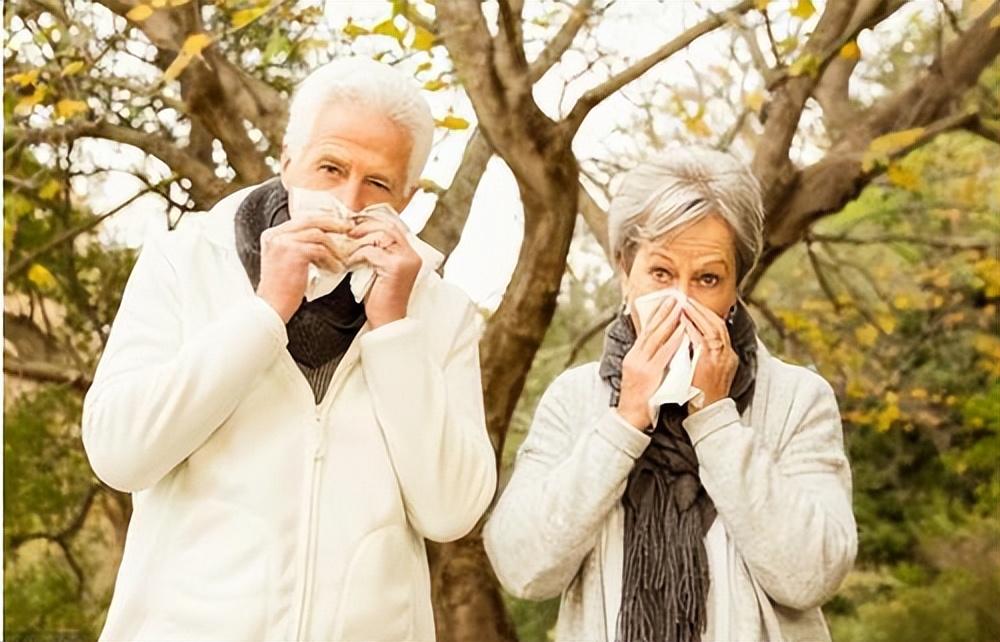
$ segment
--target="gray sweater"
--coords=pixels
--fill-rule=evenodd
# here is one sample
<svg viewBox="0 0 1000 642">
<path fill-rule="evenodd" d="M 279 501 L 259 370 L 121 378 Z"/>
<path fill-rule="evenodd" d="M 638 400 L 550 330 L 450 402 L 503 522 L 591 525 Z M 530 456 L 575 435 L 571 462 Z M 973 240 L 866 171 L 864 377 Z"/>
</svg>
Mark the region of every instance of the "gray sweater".
<svg viewBox="0 0 1000 642">
<path fill-rule="evenodd" d="M 777 360 L 758 342 L 759 360 L 755 396 L 741 418 L 732 399 L 723 399 L 689 416 L 684 423 L 699 457 L 701 481 L 714 502 L 719 516 L 706 537 L 711 585 L 708 601 L 709 624 L 702 641 L 717 640 L 830 640 L 819 606 L 832 596 L 853 564 L 857 545 L 856 527 L 851 506 L 851 475 L 844 452 L 840 414 L 830 384 L 812 371 Z M 570 369 L 554 381 L 541 400 L 529 434 L 517 455 L 514 471 L 484 530 L 485 548 L 501 582 L 514 595 L 531 600 L 562 596 L 555 639 L 563 641 L 608 641 L 613 639 L 621 592 L 623 517 L 621 501 L 630 469 L 650 440 L 608 407 L 610 389 L 598 375 L 597 362 Z"/>
</svg>

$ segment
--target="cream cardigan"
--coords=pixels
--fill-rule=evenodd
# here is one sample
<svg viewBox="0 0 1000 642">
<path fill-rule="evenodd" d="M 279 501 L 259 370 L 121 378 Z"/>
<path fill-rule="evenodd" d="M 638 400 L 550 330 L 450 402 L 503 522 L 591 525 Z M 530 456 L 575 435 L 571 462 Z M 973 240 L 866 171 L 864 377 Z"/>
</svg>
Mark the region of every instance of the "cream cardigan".
<svg viewBox="0 0 1000 642">
<path fill-rule="evenodd" d="M 831 386 L 813 371 L 778 361 L 758 342 L 759 361 L 755 396 L 741 418 L 732 399 L 723 399 L 689 416 L 684 423 L 699 457 L 701 481 L 717 507 L 718 517 L 706 537 L 711 585 L 708 600 L 709 624 L 702 641 L 830 640 L 819 606 L 837 590 L 853 563 L 858 542 L 851 504 L 851 475 L 844 452 L 840 415 Z M 485 528 L 485 547 L 502 584 L 516 596 L 539 600 L 562 594 L 556 638 L 563 641 L 613 641 L 621 595 L 623 512 L 621 501 L 630 469 L 650 440 L 607 407 L 610 390 L 599 376 L 596 362 L 565 372 L 550 386 L 540 403 L 529 434 L 519 452 L 512 477 Z"/>
</svg>

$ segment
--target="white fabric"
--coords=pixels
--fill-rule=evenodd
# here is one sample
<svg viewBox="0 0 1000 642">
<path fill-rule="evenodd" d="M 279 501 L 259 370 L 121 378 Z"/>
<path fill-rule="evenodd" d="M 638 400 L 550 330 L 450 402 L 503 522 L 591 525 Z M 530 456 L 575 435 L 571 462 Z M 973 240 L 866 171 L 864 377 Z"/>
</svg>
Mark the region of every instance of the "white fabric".
<svg viewBox="0 0 1000 642">
<path fill-rule="evenodd" d="M 810 641 L 830 639 L 819 606 L 836 591 L 856 555 L 857 533 L 851 506 L 851 477 L 844 451 L 839 411 L 832 388 L 815 372 L 778 361 L 758 342 L 758 368 L 754 399 L 741 417 L 732 399 L 722 399 L 689 416 L 684 423 L 698 456 L 700 478 L 719 514 L 706 539 L 711 585 L 708 602 L 710 628 L 703 641 Z M 483 531 L 486 551 L 502 584 L 517 597 L 540 600 L 562 595 L 555 639 L 574 642 L 611 641 L 621 599 L 623 512 L 621 500 L 630 470 L 651 439 L 607 406 L 611 388 L 599 377 L 597 362 L 566 371 L 553 382 L 540 401 L 528 435 L 517 456 L 512 476 Z"/>
<path fill-rule="evenodd" d="M 360 212 L 354 212 L 340 201 L 332 192 L 313 190 L 292 186 L 289 190 L 289 215 L 291 219 L 322 215 L 345 221 L 352 219 L 376 218 L 394 225 L 403 233 L 407 241 L 422 259 L 421 273 L 437 270 L 445 258 L 442 254 L 411 232 L 388 204 L 371 205 Z M 375 281 L 375 270 L 366 263 L 352 269 L 345 268 L 337 271 L 325 270 L 311 263 L 308 268 L 305 299 L 310 302 L 332 292 L 350 272 L 352 292 L 356 301 L 361 303 Z M 342 234 L 329 233 L 331 240 L 347 254 L 357 245 Z"/>
<path fill-rule="evenodd" d="M 285 326 L 272 308 L 254 294 L 234 248 L 233 215 L 251 187 L 224 200 L 200 223 L 146 243 L 134 269 L 84 407 L 82 432 L 87 455 L 96 474 L 113 488 L 132 493 L 134 509 L 102 640 L 433 640 L 435 636 L 424 538 L 442 542 L 459 538 L 473 528 L 493 496 L 496 476 L 493 451 L 485 427 L 478 359 L 477 311 L 463 293 L 429 271 L 415 284 L 406 318 L 375 329 L 365 326 L 340 363 L 321 406 L 286 349 Z"/>
<path fill-rule="evenodd" d="M 664 375 L 662 383 L 650 397 L 648 405 L 652 426 L 658 421 L 659 409 L 663 404 L 672 403 L 683 405 L 704 394 L 700 389 L 692 385 L 695 370 L 701 354 L 701 346 L 693 348 L 691 339 L 685 331 L 682 341 L 673 356 Z M 645 294 L 635 299 L 633 303 L 640 321 L 640 329 L 646 326 L 662 301 L 667 298 L 674 298 L 679 306 L 683 306 L 687 301 L 687 296 L 681 291 L 675 288 L 667 288 Z"/>
</svg>

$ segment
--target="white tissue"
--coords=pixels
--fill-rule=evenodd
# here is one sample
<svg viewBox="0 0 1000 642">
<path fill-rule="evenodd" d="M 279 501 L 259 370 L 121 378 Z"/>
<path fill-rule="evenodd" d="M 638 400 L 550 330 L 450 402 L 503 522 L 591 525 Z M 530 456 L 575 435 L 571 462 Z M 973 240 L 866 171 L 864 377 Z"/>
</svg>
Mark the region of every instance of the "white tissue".
<svg viewBox="0 0 1000 642">
<path fill-rule="evenodd" d="M 343 220 L 358 220 L 366 218 L 376 218 L 397 226 L 404 234 L 406 239 L 422 259 L 421 275 L 428 271 L 436 270 L 444 258 L 436 249 L 421 240 L 408 229 L 390 205 L 382 203 L 370 206 L 359 212 L 352 211 L 330 192 L 292 187 L 289 191 L 289 214 L 291 218 L 306 216 L 327 215 Z M 326 270 L 311 263 L 308 269 L 305 297 L 308 302 L 330 293 L 340 284 L 347 274 L 351 274 L 351 289 L 356 301 L 361 303 L 374 283 L 376 276 L 374 269 L 366 262 L 351 269 L 345 268 L 339 271 Z M 344 235 L 331 233 L 331 238 L 342 242 Z"/>
<path fill-rule="evenodd" d="M 686 332 L 668 366 L 662 382 L 650 398 L 649 402 L 650 416 L 654 426 L 657 422 L 660 406 L 667 403 L 683 405 L 702 395 L 702 390 L 692 385 L 693 376 L 702 350 L 698 345 L 692 350 L 692 341 Z M 663 299 L 670 297 L 676 299 L 678 305 L 683 305 L 687 300 L 687 295 L 675 288 L 669 288 L 648 293 L 636 298 L 632 304 L 639 319 L 640 329 L 648 323 Z"/>
</svg>

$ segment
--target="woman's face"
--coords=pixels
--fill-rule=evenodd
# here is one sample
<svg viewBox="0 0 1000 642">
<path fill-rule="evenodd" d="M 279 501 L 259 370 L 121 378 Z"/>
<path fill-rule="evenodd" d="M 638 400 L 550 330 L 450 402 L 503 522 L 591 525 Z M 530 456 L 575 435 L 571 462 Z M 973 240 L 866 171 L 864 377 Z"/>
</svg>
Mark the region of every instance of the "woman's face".
<svg viewBox="0 0 1000 642">
<path fill-rule="evenodd" d="M 625 299 L 630 303 L 636 298 L 652 291 L 673 287 L 692 297 L 724 318 L 737 299 L 737 285 L 735 246 L 735 236 L 730 226 L 718 214 L 711 214 L 655 240 L 639 242 L 632 266 L 623 284 Z"/>
</svg>

